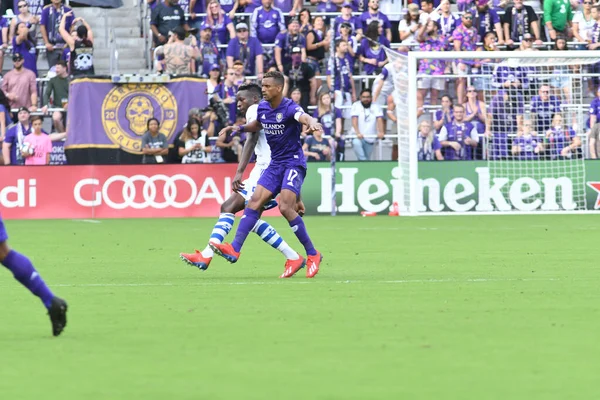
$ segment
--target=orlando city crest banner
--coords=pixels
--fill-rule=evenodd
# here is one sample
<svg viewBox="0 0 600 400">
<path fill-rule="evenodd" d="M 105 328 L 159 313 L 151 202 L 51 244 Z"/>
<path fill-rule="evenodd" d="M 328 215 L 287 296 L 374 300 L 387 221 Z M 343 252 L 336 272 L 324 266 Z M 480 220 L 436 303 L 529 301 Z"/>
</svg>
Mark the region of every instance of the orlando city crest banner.
<svg viewBox="0 0 600 400">
<path fill-rule="evenodd" d="M 75 80 L 70 85 L 68 112 L 68 136 L 65 146 L 66 150 L 94 149 L 96 154 L 103 149 L 128 153 L 125 158 L 131 159 L 131 155 L 141 155 L 141 138 L 147 129 L 147 123 L 150 118 L 157 118 L 160 123 L 160 132 L 164 134 L 171 143 L 187 121 L 190 108 L 203 108 L 207 107 L 206 80 L 192 77 L 172 78 L 167 83 L 114 83 L 109 79 L 86 78 Z M 123 158 L 113 154 L 112 157 Z"/>
</svg>

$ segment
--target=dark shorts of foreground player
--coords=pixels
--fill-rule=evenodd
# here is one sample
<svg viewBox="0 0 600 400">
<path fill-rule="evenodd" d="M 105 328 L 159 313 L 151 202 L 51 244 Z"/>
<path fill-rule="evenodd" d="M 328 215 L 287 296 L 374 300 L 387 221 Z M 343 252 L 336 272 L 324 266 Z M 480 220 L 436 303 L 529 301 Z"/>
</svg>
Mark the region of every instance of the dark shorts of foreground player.
<svg viewBox="0 0 600 400">
<path fill-rule="evenodd" d="M 301 190 L 306 174 L 306 168 L 303 166 L 276 165 L 271 164 L 263 173 L 257 183 L 262 186 L 273 194 L 273 197 L 277 196 L 281 191 L 283 189 L 287 189 L 293 192 L 298 196 L 300 196 Z"/>
</svg>

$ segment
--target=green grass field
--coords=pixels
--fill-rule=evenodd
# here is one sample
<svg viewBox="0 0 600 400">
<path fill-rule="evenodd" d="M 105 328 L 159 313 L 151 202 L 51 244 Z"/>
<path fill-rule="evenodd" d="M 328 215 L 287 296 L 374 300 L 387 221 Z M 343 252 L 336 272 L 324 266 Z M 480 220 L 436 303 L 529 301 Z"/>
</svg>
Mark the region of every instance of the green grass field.
<svg viewBox="0 0 600 400">
<path fill-rule="evenodd" d="M 305 219 L 313 240 L 325 256 L 319 276 L 307 281 L 303 270 L 291 280 L 277 279 L 283 270 L 284 258 L 252 234 L 237 265 L 216 258 L 205 273 L 181 263 L 177 253 L 203 247 L 214 219 L 66 221 L 7 221 L 11 246 L 29 255 L 44 278 L 70 305 L 69 324 L 63 336 L 53 339 L 42 305 L 4 271 L 0 275 L 0 400 L 52 399 L 490 399 L 598 399 L 600 308 L 599 215 L 550 216 L 388 218 L 314 217 Z M 269 220 L 295 249 L 301 248 L 283 219 Z"/>
</svg>

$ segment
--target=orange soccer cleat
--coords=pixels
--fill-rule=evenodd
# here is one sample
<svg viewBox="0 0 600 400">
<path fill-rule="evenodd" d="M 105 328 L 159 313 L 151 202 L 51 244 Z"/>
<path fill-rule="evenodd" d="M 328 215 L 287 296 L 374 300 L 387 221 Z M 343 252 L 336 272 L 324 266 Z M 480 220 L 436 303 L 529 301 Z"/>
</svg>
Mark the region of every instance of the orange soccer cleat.
<svg viewBox="0 0 600 400">
<path fill-rule="evenodd" d="M 316 255 L 309 255 L 308 257 L 306 275 L 307 278 L 313 278 L 319 271 L 320 264 L 323 258 L 322 254 L 321 254 L 318 250 Z"/>
<path fill-rule="evenodd" d="M 195 253 L 180 253 L 180 258 L 185 262 L 190 265 L 194 266 L 202 270 L 206 270 L 208 267 L 213 257 L 208 258 L 203 256 L 201 252 L 195 249 Z"/>
<path fill-rule="evenodd" d="M 296 260 L 292 260 L 288 259 L 285 264 L 285 268 L 284 273 L 279 277 L 282 278 L 287 278 L 291 277 L 302 268 L 305 266 L 306 263 L 305 258 L 299 255 L 299 258 Z"/>
<path fill-rule="evenodd" d="M 223 243 L 219 244 L 210 242 L 209 243 L 210 248 L 217 254 L 221 256 L 231 263 L 234 263 L 238 261 L 240 254 L 234 250 L 231 244 L 227 243 Z"/>
</svg>

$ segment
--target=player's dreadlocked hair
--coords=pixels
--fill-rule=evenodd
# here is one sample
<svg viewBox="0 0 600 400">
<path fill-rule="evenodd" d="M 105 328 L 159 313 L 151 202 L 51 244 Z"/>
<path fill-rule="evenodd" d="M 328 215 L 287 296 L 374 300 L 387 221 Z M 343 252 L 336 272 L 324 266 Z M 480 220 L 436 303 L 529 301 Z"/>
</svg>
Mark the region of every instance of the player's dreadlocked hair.
<svg viewBox="0 0 600 400">
<path fill-rule="evenodd" d="M 262 91 L 260 86 L 254 83 L 242 83 L 238 88 L 238 92 L 244 91 L 248 91 L 251 95 L 255 96 L 260 99 L 262 96 Z"/>
<path fill-rule="evenodd" d="M 282 73 L 278 71 L 269 71 L 263 75 L 263 78 L 271 78 L 275 80 L 277 84 L 283 86 L 285 82 L 284 77 Z"/>
</svg>

